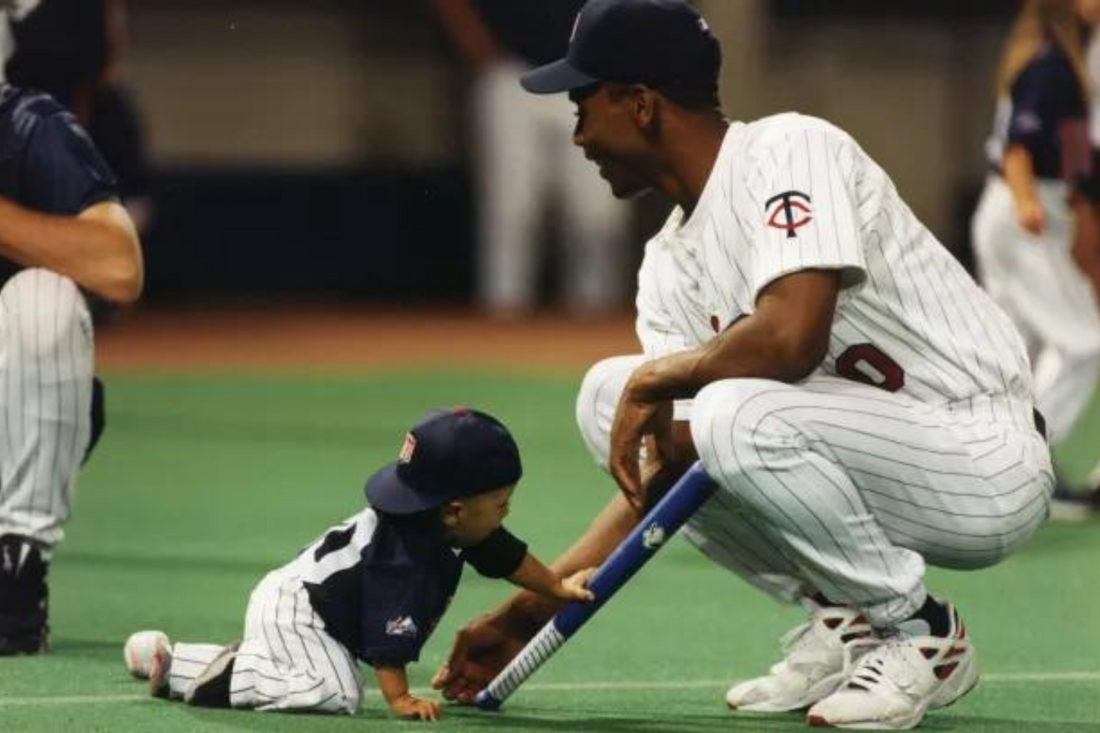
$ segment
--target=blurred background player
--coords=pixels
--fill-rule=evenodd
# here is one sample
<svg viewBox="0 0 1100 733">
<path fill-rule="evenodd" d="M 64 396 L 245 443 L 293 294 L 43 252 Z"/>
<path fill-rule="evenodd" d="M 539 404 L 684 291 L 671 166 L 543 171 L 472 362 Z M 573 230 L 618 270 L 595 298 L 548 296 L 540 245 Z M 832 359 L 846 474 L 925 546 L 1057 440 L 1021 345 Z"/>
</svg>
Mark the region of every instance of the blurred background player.
<svg viewBox="0 0 1100 733">
<path fill-rule="evenodd" d="M 1077 240 L 1074 247 L 1074 257 L 1092 284 L 1094 291 L 1100 292 L 1100 32 L 1091 32 L 1086 52 L 1086 60 L 1091 89 L 1091 100 L 1089 116 L 1089 137 L 1092 148 L 1092 170 L 1088 180 L 1081 188 L 1081 194 L 1091 203 L 1089 207 L 1077 211 Z M 1077 491 L 1067 491 L 1064 485 L 1060 487 L 1061 491 L 1056 493 L 1056 505 L 1060 515 L 1070 518 L 1077 518 L 1100 512 L 1100 464 L 1096 464 L 1087 478 L 1084 487 L 1077 487 Z"/>
<path fill-rule="evenodd" d="M 541 250 L 548 206 L 558 215 L 552 228 L 560 245 L 556 255 L 561 267 L 557 281 L 564 305 L 579 315 L 622 307 L 627 292 L 623 261 L 628 209 L 616 205 L 598 175 L 584 159 L 571 154 L 572 124 L 565 98 L 527 99 L 518 83 L 522 72 L 560 56 L 581 0 L 518 4 L 513 0 L 433 0 L 440 21 L 469 68 L 472 78 L 469 94 L 478 213 L 478 302 L 492 314 L 516 316 L 537 306 Z"/>
<path fill-rule="evenodd" d="M 152 693 L 203 706 L 354 714 L 358 710 L 362 684 L 356 658 L 374 667 L 381 692 L 394 713 L 409 719 L 436 720 L 440 714 L 439 703 L 414 697 L 409 690 L 405 667 L 417 657 L 453 598 L 465 561 L 487 577 L 505 579 L 550 599 L 590 601 L 594 597 L 584 586 L 592 571 L 588 569 L 562 581 L 501 525 L 522 472 L 518 448 L 505 426 L 486 413 L 461 408 L 433 411 L 407 433 L 396 462 L 379 469 L 366 483 L 367 508 L 319 537 L 289 564 L 267 575 L 250 595 L 243 642 L 225 647 L 211 644 L 169 643 L 163 632 L 147 631 L 132 635 L 123 650 L 127 666 L 136 676 L 149 678 Z"/>
<path fill-rule="evenodd" d="M 49 96 L 0 84 L 0 230 L 0 654 L 33 654 L 45 650 L 47 642 L 47 568 L 53 550 L 64 536 L 63 525 L 70 515 L 74 483 L 82 460 L 102 428 L 102 393 L 93 398 L 94 339 L 86 292 L 114 303 L 130 303 L 140 295 L 144 277 L 139 241 L 131 219 L 117 201 L 116 180 L 75 118 Z"/>
<path fill-rule="evenodd" d="M 1022 8 L 1005 45 L 998 78 L 999 101 L 993 135 L 987 146 L 991 172 L 971 224 L 981 281 L 1000 306 L 1009 314 L 1030 348 L 1038 407 L 1046 418 L 1055 444 L 1066 439 L 1089 403 L 1100 376 L 1100 319 L 1095 262 L 1098 242 L 1095 206 L 1088 200 L 1092 164 L 1088 123 L 1089 101 L 1092 94 L 1082 41 L 1100 21 L 1100 3 L 1096 0 L 1029 0 Z M 1055 515 L 1081 511 L 1061 501 L 1053 508 Z"/>
<path fill-rule="evenodd" d="M 151 184 L 145 137 L 141 116 L 123 80 L 121 65 L 129 43 L 124 0 L 35 0 L 34 5 L 13 18 L 9 27 L 15 51 L 7 62 L 6 73 L 9 81 L 18 87 L 46 92 L 74 113 L 117 178 L 119 195 L 140 232 L 144 232 L 151 215 L 150 191 Z"/>
</svg>

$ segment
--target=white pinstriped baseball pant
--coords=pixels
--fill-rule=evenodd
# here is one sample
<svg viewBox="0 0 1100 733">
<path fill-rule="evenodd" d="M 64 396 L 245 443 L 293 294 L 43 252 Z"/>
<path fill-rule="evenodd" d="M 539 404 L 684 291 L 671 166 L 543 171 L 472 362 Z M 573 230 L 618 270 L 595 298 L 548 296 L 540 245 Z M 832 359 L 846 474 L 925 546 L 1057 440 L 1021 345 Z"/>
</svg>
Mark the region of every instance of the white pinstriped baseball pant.
<svg viewBox="0 0 1100 733">
<path fill-rule="evenodd" d="M 558 206 L 562 251 L 562 297 L 567 305 L 587 313 L 595 308 L 617 307 L 626 294 L 627 278 L 623 276 L 628 211 L 615 200 L 596 168 L 573 148 L 571 108 L 564 96 L 533 97 L 523 90 L 518 81 L 526 66 L 512 62 L 501 62 L 478 75 L 471 91 L 472 126 L 477 178 L 479 243 L 478 262 L 479 298 L 484 305 L 499 309 L 531 308 L 536 304 L 542 208 L 552 197 Z"/>
<path fill-rule="evenodd" d="M 360 703 L 363 679 L 355 659 L 347 648 L 326 633 L 323 620 L 312 610 L 307 593 L 292 563 L 267 575 L 252 592 L 246 613 L 244 637 L 235 659 L 231 682 L 230 699 L 232 707 L 270 711 L 303 711 L 356 714 Z M 173 698 L 181 698 L 191 683 L 222 650 L 222 645 L 175 643 L 172 650 L 173 658 L 168 690 Z"/>
<path fill-rule="evenodd" d="M 94 341 L 91 317 L 82 293 L 71 279 L 43 269 L 27 269 L 16 274 L 0 289 L 0 535 L 12 533 L 27 536 L 53 547 L 64 538 L 63 524 L 70 514 L 75 483 L 91 431 L 90 411 L 94 362 Z"/>
<path fill-rule="evenodd" d="M 1100 304 L 1090 282 L 1073 259 L 1074 218 L 1068 204 L 1068 190 L 1062 182 L 1038 181 L 1036 188 L 1046 215 L 1046 229 L 1038 236 L 1026 232 L 1018 225 L 1010 191 L 1002 179 L 993 175 L 988 180 L 972 221 L 972 237 L 982 283 L 996 303 L 1009 315 L 1027 344 L 1032 356 L 1035 394 L 1040 407 L 1049 424 L 1055 445 L 1069 436 L 1087 407 L 1100 379 Z"/>
<path fill-rule="evenodd" d="M 994 398 L 937 408 L 862 384 L 825 375 L 816 375 L 796 385 L 757 379 L 722 380 L 700 391 L 689 407 L 692 439 L 706 469 L 721 489 L 685 526 L 684 536 L 704 554 L 781 601 L 793 602 L 818 590 L 831 600 L 861 609 L 876 626 L 888 626 L 907 617 L 923 603 L 925 563 L 965 570 L 993 565 L 1022 545 L 1046 516 L 1053 479 L 1048 448 L 1034 426 L 1031 404 Z M 609 433 L 618 398 L 629 375 L 645 358 L 633 356 L 603 360 L 588 371 L 579 393 L 576 418 L 587 446 L 603 467 L 607 465 Z"/>
</svg>

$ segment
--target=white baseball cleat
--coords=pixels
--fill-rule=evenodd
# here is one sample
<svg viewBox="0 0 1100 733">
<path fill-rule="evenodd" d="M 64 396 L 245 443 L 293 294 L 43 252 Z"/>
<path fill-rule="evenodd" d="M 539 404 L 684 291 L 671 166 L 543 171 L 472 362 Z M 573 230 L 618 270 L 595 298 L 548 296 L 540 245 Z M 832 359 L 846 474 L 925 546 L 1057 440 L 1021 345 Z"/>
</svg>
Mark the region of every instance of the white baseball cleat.
<svg viewBox="0 0 1100 733">
<path fill-rule="evenodd" d="M 739 683 L 730 688 L 725 696 L 730 709 L 757 712 L 781 712 L 803 709 L 834 692 L 845 680 L 845 649 L 848 644 L 873 635 L 872 628 L 858 611 L 841 607 L 822 607 L 813 612 L 810 621 L 793 629 L 782 638 L 781 643 L 785 658 L 771 668 L 770 674 Z"/>
<path fill-rule="evenodd" d="M 126 641 L 124 647 L 124 659 L 127 670 L 135 677 L 141 679 L 149 679 L 155 649 L 161 645 L 170 646 L 170 640 L 164 632 L 157 630 L 146 630 L 132 633 Z"/>
<path fill-rule="evenodd" d="M 922 636 L 869 639 L 854 645 L 850 652 L 856 652 L 855 645 L 874 647 L 849 663 L 846 681 L 837 691 L 813 705 L 806 714 L 809 725 L 857 729 L 910 729 L 920 724 L 927 710 L 945 707 L 958 700 L 976 686 L 979 676 L 976 654 L 965 633 L 965 629 L 953 606 L 949 606 L 952 627 L 948 637 Z"/>
</svg>

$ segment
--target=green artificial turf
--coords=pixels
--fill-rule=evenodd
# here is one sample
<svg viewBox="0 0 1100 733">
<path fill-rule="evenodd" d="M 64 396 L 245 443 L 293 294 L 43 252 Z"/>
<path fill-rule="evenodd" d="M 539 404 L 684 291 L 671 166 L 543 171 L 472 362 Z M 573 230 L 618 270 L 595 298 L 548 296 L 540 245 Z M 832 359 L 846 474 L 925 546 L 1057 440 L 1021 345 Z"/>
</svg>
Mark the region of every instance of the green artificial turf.
<svg viewBox="0 0 1100 733">
<path fill-rule="evenodd" d="M 128 677 L 121 660 L 121 643 L 132 630 L 160 627 L 179 640 L 228 641 L 239 635 L 248 591 L 265 571 L 281 564 L 324 529 L 362 507 L 361 483 L 372 468 L 394 459 L 405 428 L 431 406 L 466 403 L 495 412 L 515 430 L 527 469 L 508 523 L 545 560 L 557 555 L 580 532 L 611 490 L 606 477 L 590 463 L 573 425 L 574 380 L 461 372 L 353 377 L 117 375 L 110 380 L 110 432 L 81 479 L 75 515 L 52 570 L 53 653 L 43 657 L 0 660 L 0 731 L 333 731 L 414 729 L 418 724 L 392 720 L 370 682 L 362 713 L 354 718 L 199 710 L 146 697 L 144 685 Z M 723 693 L 730 680 L 762 672 L 777 659 L 776 638 L 801 619 L 798 610 L 779 607 L 678 540 L 650 564 L 496 715 L 448 706 L 437 728 L 453 731 L 764 731 L 805 729 L 799 715 L 762 716 L 732 715 L 723 708 Z M 928 730 L 993 731 L 1100 731 L 1100 521 L 1083 524 L 1045 526 L 1024 551 L 996 568 L 977 573 L 931 571 L 930 588 L 958 603 L 981 656 L 984 683 L 958 705 L 927 717 Z M 509 587 L 469 572 L 453 606 L 410 674 L 414 686 L 424 687 L 460 623 L 507 596 Z M 1094 409 L 1062 458 L 1075 476 L 1085 473 L 1100 434 L 1100 410 Z"/>
</svg>

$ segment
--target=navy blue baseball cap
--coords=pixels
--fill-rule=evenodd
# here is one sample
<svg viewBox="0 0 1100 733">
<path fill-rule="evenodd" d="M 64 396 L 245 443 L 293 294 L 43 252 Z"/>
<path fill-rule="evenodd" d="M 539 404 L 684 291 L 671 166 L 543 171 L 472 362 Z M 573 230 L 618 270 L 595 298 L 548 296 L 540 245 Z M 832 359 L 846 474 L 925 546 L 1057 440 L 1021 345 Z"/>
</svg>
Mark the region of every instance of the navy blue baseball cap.
<svg viewBox="0 0 1100 733">
<path fill-rule="evenodd" d="M 578 13 L 565 58 L 535 69 L 521 76 L 521 84 L 527 91 L 538 94 L 560 93 L 606 81 L 643 84 L 659 88 L 672 88 L 716 92 L 721 61 L 721 51 L 705 20 L 685 0 L 589 0 Z"/>
<path fill-rule="evenodd" d="M 522 474 L 518 448 L 507 428 L 495 418 L 485 413 L 465 408 L 432 411 L 406 434 L 397 461 L 382 468 L 367 480 L 365 494 L 371 506 L 384 512 L 401 515 L 416 513 L 444 505 L 450 501 L 499 489 L 517 482 Z"/>
</svg>

